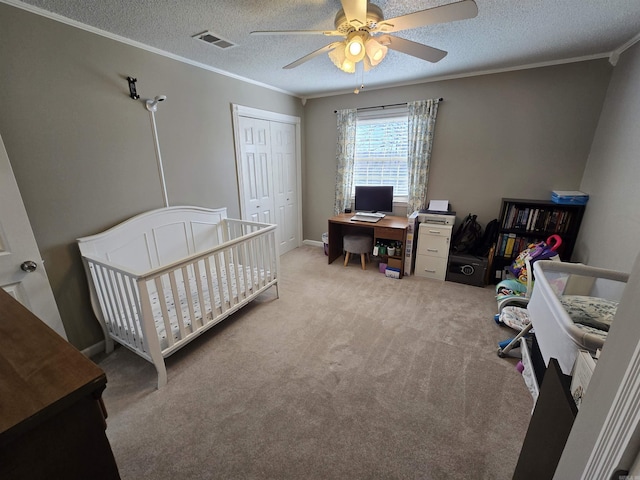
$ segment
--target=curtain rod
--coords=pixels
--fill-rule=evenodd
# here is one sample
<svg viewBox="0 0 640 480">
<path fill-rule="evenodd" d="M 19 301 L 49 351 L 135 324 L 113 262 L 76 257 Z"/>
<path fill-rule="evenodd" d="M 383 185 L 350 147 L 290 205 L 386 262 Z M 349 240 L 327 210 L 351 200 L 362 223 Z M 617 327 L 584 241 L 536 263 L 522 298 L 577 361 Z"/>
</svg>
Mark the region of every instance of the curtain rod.
<svg viewBox="0 0 640 480">
<path fill-rule="evenodd" d="M 402 103 L 392 104 L 386 105 L 367 107 L 358 108 L 355 110 L 359 111 L 373 109 L 384 109 L 390 107 L 402 106 L 406 106 L 408 102 L 404 102 Z M 437 100 L 441 102 L 444 100 L 442 97 Z M 337 110 L 334 110 L 334 113 L 337 113 Z"/>
</svg>

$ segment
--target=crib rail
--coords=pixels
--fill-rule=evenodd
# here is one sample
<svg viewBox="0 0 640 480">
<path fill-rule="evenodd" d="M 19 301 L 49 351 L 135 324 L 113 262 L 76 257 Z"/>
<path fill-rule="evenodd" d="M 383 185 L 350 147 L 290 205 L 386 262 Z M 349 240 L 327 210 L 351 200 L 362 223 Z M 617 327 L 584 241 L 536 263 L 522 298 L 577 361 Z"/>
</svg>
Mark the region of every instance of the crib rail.
<svg viewBox="0 0 640 480">
<path fill-rule="evenodd" d="M 225 219 L 220 224 L 223 237 L 223 244 L 147 272 L 137 272 L 87 254 L 83 255 L 86 270 L 91 278 L 92 300 L 97 302 L 94 308 L 109 336 L 155 364 L 159 374 L 159 386 L 166 382 L 166 372 L 160 372 L 159 363 L 164 370 L 163 359 L 247 303 L 269 287 L 277 283 L 279 260 L 275 225 Z"/>
</svg>

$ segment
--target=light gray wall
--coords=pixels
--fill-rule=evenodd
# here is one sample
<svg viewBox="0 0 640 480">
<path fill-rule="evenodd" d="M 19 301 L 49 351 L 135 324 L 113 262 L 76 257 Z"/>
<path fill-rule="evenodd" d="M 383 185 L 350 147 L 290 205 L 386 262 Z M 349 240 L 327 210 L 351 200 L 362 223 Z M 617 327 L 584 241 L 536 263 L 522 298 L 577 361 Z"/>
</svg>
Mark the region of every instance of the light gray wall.
<svg viewBox="0 0 640 480">
<path fill-rule="evenodd" d="M 502 197 L 549 199 L 552 190 L 575 190 L 579 187 L 612 69 L 606 60 L 592 61 L 436 82 L 366 92 L 366 76 L 375 74 L 375 70 L 365 75 L 365 90 L 358 95 L 350 94 L 309 100 L 305 106 L 306 148 L 306 182 L 304 192 L 304 239 L 319 241 L 333 212 L 335 172 L 336 124 L 334 110 L 399 103 L 419 99 L 444 97 L 438 112 L 427 195 L 429 199 L 448 199 L 459 219 L 470 213 L 476 214 L 483 225 L 498 216 Z"/>
<path fill-rule="evenodd" d="M 590 196 L 576 251 L 578 259 L 592 265 L 629 272 L 640 249 L 640 188 L 640 137 L 639 133 L 640 115 L 640 43 L 622 54 L 614 71 L 581 186 Z M 634 276 L 628 285 L 611 329 L 559 464 L 555 478 L 562 479 L 580 477 L 629 363 L 640 340 L 640 323 L 637 318 L 640 307 L 640 258 L 637 259 Z M 620 467 L 629 468 L 638 450 L 640 432 L 637 432 Z"/>
<path fill-rule="evenodd" d="M 138 92 L 144 100 L 164 93 L 169 98 L 159 107 L 156 117 L 170 205 L 188 204 L 209 207 L 227 206 L 231 217 L 239 217 L 239 200 L 236 176 L 231 110 L 232 103 L 298 116 L 303 114 L 300 99 L 221 75 L 152 53 L 0 3 L 0 129 L 52 286 L 69 339 L 76 347 L 83 349 L 103 339 L 89 306 L 88 293 L 75 238 L 98 232 L 140 212 L 163 206 L 149 115 L 141 100 L 135 101 L 128 96 L 127 75 L 138 77 Z"/>
<path fill-rule="evenodd" d="M 622 55 L 614 71 L 580 188 L 590 196 L 576 250 L 576 258 L 585 263 L 629 272 L 632 262 L 640 248 L 640 212 L 638 208 L 640 201 L 640 114 L 640 45 L 637 44 Z"/>
</svg>

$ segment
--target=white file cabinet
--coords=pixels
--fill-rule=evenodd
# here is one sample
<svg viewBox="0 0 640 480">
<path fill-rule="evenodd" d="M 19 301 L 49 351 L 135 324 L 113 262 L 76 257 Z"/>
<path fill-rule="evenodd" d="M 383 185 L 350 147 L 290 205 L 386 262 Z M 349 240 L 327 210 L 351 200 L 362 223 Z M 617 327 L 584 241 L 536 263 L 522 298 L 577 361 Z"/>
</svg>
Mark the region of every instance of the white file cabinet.
<svg viewBox="0 0 640 480">
<path fill-rule="evenodd" d="M 415 275 L 430 278 L 441 280 L 445 280 L 453 225 L 446 225 L 425 223 L 421 223 L 419 227 L 419 235 L 417 245 L 416 256 Z"/>
</svg>

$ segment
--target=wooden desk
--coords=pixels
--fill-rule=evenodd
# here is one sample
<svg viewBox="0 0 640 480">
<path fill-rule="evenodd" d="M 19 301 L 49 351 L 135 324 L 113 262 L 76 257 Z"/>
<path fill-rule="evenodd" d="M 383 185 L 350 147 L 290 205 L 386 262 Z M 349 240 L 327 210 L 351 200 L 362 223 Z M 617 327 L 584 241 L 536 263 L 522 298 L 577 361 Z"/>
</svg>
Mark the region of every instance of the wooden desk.
<svg viewBox="0 0 640 480">
<path fill-rule="evenodd" d="M 329 244 L 328 263 L 331 263 L 343 254 L 343 236 L 346 234 L 355 234 L 360 233 L 373 235 L 374 243 L 378 240 L 393 240 L 402 242 L 402 248 L 400 252 L 392 257 L 400 259 L 401 265 L 401 278 L 404 274 L 404 260 L 408 222 L 407 218 L 388 215 L 375 223 L 352 221 L 351 220 L 355 213 L 344 213 L 333 217 L 328 220 L 328 237 Z"/>
<path fill-rule="evenodd" d="M 0 478 L 9 480 L 24 479 L 119 479 L 119 473 L 105 431 L 106 412 L 100 396 L 106 385 L 106 377 L 103 371 L 8 294 L 0 287 Z"/>
</svg>

